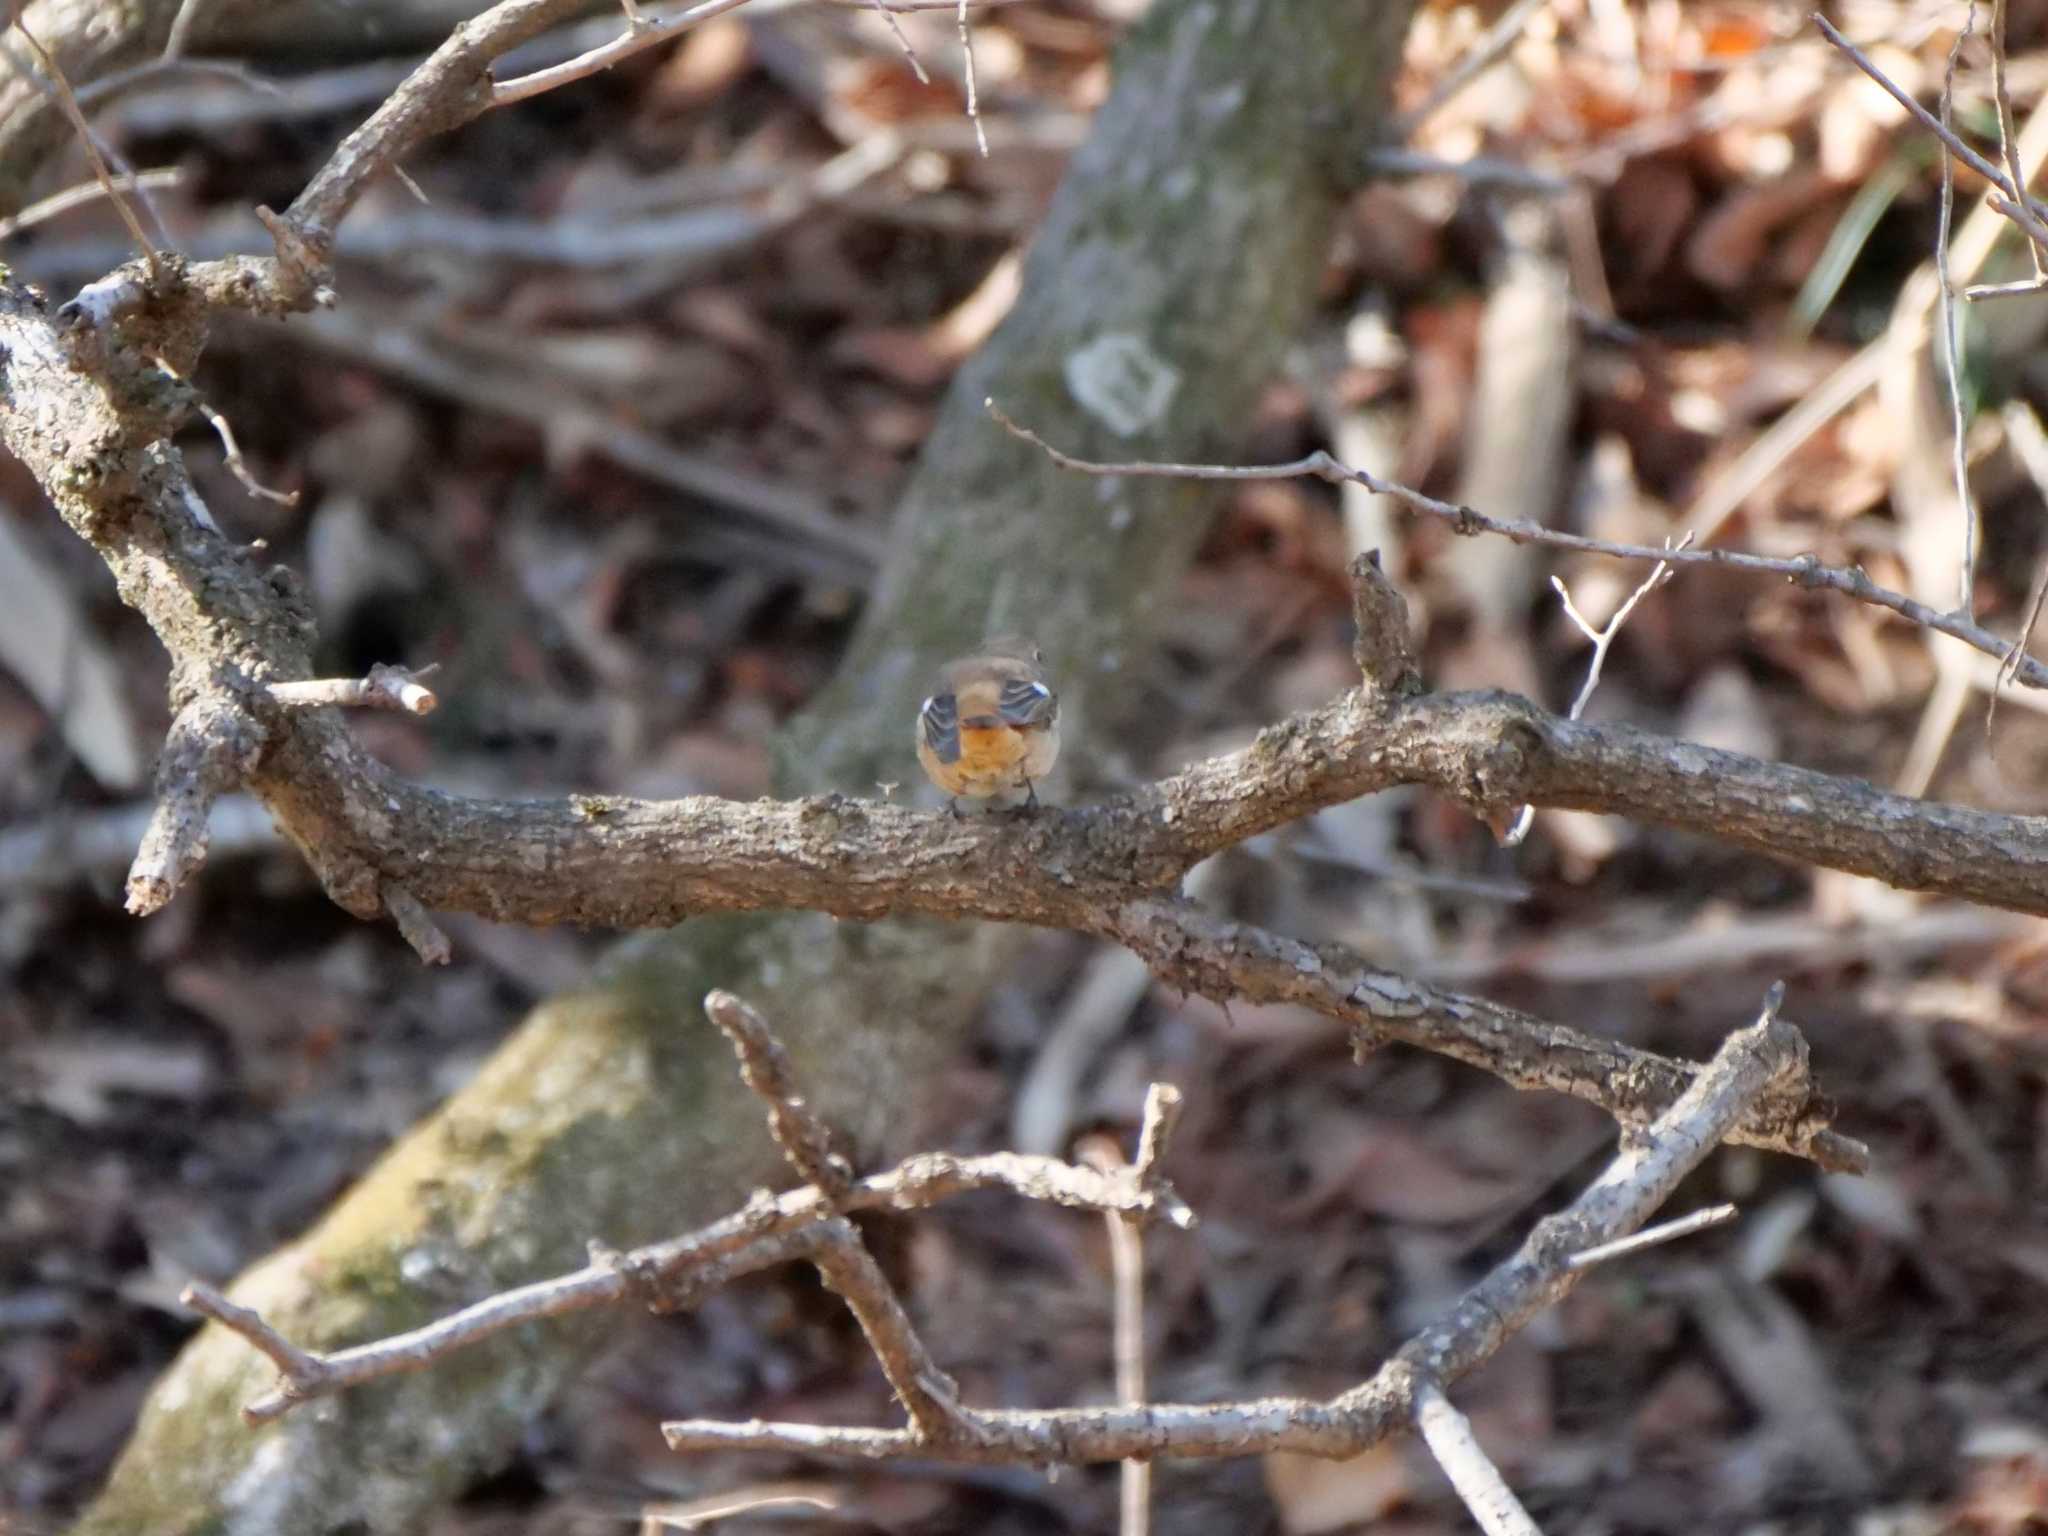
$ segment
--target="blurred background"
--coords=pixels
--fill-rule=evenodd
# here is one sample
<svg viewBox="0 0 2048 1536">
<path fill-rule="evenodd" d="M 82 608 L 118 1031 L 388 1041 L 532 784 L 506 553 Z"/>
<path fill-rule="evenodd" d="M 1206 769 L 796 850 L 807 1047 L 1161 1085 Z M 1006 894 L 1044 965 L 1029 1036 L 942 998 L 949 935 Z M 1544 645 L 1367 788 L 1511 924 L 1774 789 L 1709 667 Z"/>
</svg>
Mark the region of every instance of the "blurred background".
<svg viewBox="0 0 2048 1536">
<path fill-rule="evenodd" d="M 247 494 L 203 422 L 183 445 L 215 515 L 305 575 L 329 675 L 438 663 L 434 716 L 358 715 L 357 735 L 406 775 L 478 793 L 767 794 L 771 735 L 827 681 L 865 601 L 894 500 L 950 377 L 1011 304 L 1023 246 L 1109 83 L 1109 53 L 1144 0 L 1026 0 L 971 16 L 981 155 L 952 11 L 898 16 L 926 83 L 878 13 L 763 0 L 597 78 L 467 125 L 376 186 L 342 229 L 335 310 L 220 329 L 196 377 L 281 505 Z M 1738 1199 L 1743 1222 L 1601 1272 L 1477 1373 L 1459 1395 L 1536 1517 L 1574 1531 L 2048 1531 L 2048 958 L 2039 921 L 1916 898 L 1611 819 L 1544 811 L 1518 850 L 1433 794 L 1385 793 L 1260 840 L 1200 871 L 1201 896 L 1300 938 L 1341 940 L 1377 963 L 1655 1049 L 1704 1056 L 1780 976 L 1846 1130 L 1876 1154 L 1860 1181 L 1738 1149 L 1711 1160 L 1673 1208 Z M 1486 511 L 1641 544 L 1672 537 L 1851 564 L 1942 609 L 1955 605 L 1963 539 L 1929 317 L 1943 178 L 1932 142 L 1815 32 L 1799 3 L 1560 0 L 1420 9 L 1396 88 L 1414 129 L 1340 221 L 1308 328 L 1262 398 L 1252 459 L 1317 449 Z M 11 460 L 0 485 L 0 1530 L 58 1530 L 106 1475 L 148 1385 L 195 1326 L 173 1299 L 188 1277 L 224 1278 L 307 1226 L 391 1140 L 464 1082 L 530 1005 L 584 978 L 610 937 L 448 920 L 457 960 L 440 970 L 332 906 L 252 804 L 223 804 L 207 869 L 160 917 L 131 921 L 118 900 L 166 720 L 163 652 Z M 922 1112 L 926 1145 L 1064 1151 L 1169 1077 L 1190 1099 L 1170 1171 L 1204 1225 L 1154 1237 L 1147 1314 L 1155 1396 L 1194 1399 L 1341 1390 L 1589 1176 L 1614 1140 L 1601 1114 L 1398 1049 L 1353 1066 L 1342 1031 L 1312 1013 L 1181 999 L 1120 951 L 1040 933 Z M 1601 623 L 1645 572 L 1450 534 L 1384 501 L 1306 481 L 1235 489 L 1141 675 L 1136 725 L 1114 742 L 1069 742 L 1083 799 L 1156 775 L 1352 685 L 1345 562 L 1374 547 L 1408 596 L 1435 686 L 1512 688 L 1563 709 L 1589 654 L 1547 581 Z M 886 1421 L 887 1392 L 849 1319 L 806 1277 L 769 1277 L 675 1319 L 621 1318 L 620 1344 L 437 1531 L 539 1533 L 617 1530 L 649 1501 L 794 1487 L 835 1507 L 762 1513 L 792 1529 L 1098 1531 L 1115 1527 L 1115 1471 L 851 1470 L 665 1453 L 663 1415 Z M 1844 599 L 1697 569 L 1644 598 L 1616 643 L 1589 714 L 1979 806 L 2048 811 L 2043 695 L 2008 689 L 1987 732 L 1993 665 Z M 447 24 L 338 5 L 290 36 L 248 38 L 248 75 L 171 71 L 87 105 L 185 252 L 264 249 L 250 206 L 282 206 Z M 906 1223 L 892 1257 L 936 1352 L 977 1403 L 1097 1402 L 1112 1383 L 1107 1246 L 1098 1220 L 976 1200 Z M 1966 453 L 1983 529 L 1972 600 L 1987 625 L 2017 632 L 2043 553 L 2047 301 L 1965 306 Z M 1452 1532 L 1467 1521 L 1418 1446 L 1396 1442 L 1342 1465 L 1281 1459 L 1159 1472 L 1178 1529 Z M 1906 90 L 1933 101 L 1955 43 L 1954 116 L 1980 145 L 1997 140 L 1985 6 L 1853 0 L 1828 12 Z M 97 200 L 6 232 L 0 257 L 59 294 L 126 259 L 123 227 Z M 2029 172 L 2048 151 L 2048 4 L 2011 0 L 2010 91 Z M 1950 254 L 1958 283 L 2024 275 L 2018 242 L 1990 239 L 1964 172 Z M 1513 40 L 1462 90 L 1458 66 L 1505 20 Z M 90 179 L 74 148 L 38 190 Z"/>
</svg>

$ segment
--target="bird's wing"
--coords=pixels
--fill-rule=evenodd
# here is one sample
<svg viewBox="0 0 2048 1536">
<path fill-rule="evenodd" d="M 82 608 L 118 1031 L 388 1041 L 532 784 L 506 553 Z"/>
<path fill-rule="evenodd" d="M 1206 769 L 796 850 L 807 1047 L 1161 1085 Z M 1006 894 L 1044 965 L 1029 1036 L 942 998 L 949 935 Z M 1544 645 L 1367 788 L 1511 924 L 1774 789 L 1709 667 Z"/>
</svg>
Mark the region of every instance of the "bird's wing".
<svg viewBox="0 0 2048 1536">
<path fill-rule="evenodd" d="M 924 700 L 919 713 L 919 724 L 925 744 L 939 761 L 949 764 L 958 761 L 960 754 L 957 700 L 951 691 L 941 691 Z"/>
<path fill-rule="evenodd" d="M 1032 729 L 1049 725 L 1056 715 L 1057 701 L 1051 690 L 1042 683 L 1025 679 L 1012 679 L 1003 684 L 998 701 L 998 712 L 1004 722 L 1018 729 Z"/>
</svg>

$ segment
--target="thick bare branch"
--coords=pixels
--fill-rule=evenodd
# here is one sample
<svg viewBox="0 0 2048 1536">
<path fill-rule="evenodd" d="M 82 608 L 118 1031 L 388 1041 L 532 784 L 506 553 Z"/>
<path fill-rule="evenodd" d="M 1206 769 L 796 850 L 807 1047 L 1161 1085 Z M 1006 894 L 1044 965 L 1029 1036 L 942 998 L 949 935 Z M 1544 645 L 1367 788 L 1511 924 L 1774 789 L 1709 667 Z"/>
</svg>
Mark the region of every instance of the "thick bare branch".
<svg viewBox="0 0 2048 1536">
<path fill-rule="evenodd" d="M 1367 604 L 1382 683 L 1267 729 L 1254 744 L 1103 806 L 971 822 L 833 795 L 782 803 L 693 799 L 661 804 L 583 795 L 547 803 L 470 800 L 407 785 L 360 751 L 327 710 L 283 715 L 251 780 L 339 902 L 366 917 L 393 910 L 384 893 L 400 889 L 425 909 L 473 911 L 499 920 L 649 927 L 721 910 L 812 909 L 854 919 L 913 914 L 1062 926 L 1129 942 L 1171 974 L 1195 971 L 1206 987 L 1263 990 L 1301 982 L 1266 953 L 1236 952 L 1198 934 L 1200 915 L 1157 905 L 1199 860 L 1288 821 L 1394 784 L 1433 784 L 1500 822 L 1523 802 L 1609 811 L 1685 828 L 1756 850 L 2029 911 L 2048 907 L 2048 828 L 2036 820 L 1920 803 L 1849 781 L 1666 740 L 1628 727 L 1563 721 L 1521 701 L 1493 694 L 1414 695 L 1398 641 L 1398 610 L 1380 595 Z M 279 590 L 215 529 L 174 460 L 148 460 L 156 538 L 104 516 L 105 490 L 89 485 L 59 500 L 70 522 L 97 545 L 129 595 L 182 661 L 218 667 L 222 646 L 246 676 L 306 669 L 306 636 Z M 64 366 L 63 336 L 31 299 L 0 315 L 0 341 L 23 336 L 1 367 L 57 371 L 80 410 L 58 422 L 21 414 L 0 424 L 16 451 L 59 485 L 95 418 L 117 439 L 128 423 L 117 402 Z M 1456 1038 L 1472 1005 L 1397 984 L 1406 1014 Z M 1656 1112 L 1683 1079 L 1683 1067 L 1665 1062 L 1662 1097 L 1601 1097 L 1590 1075 L 1570 1086 L 1625 1118 Z M 1805 1112 L 1766 1144 L 1815 1145 L 1816 1116 Z M 1356 1018 L 1357 998 L 1319 996 L 1320 1005 Z"/>
<path fill-rule="evenodd" d="M 1335 945 L 1310 946 L 1245 923 L 1219 917 L 1177 899 L 1134 902 L 1120 911 L 1111 932 L 1169 981 L 1211 999 L 1292 1002 L 1348 1023 L 1361 1050 L 1393 1040 L 1461 1060 L 1524 1090 L 1552 1090 L 1598 1105 L 1626 1128 L 1641 1128 L 1665 1113 L 1698 1081 L 1701 1068 L 1546 1021 L 1482 998 L 1443 991 L 1395 973 L 1377 970 Z M 1860 1171 L 1868 1165 L 1867 1147 L 1828 1128 L 1834 1107 L 1803 1075 L 1755 1098 L 1727 1139 L 1810 1159 L 1830 1170 Z"/>
</svg>

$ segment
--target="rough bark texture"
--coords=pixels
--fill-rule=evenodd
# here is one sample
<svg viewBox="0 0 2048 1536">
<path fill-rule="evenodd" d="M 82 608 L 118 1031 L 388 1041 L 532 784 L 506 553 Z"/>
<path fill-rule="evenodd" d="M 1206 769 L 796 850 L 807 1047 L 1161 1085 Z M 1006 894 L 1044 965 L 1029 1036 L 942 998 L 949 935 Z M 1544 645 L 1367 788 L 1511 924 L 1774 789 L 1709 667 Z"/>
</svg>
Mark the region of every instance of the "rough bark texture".
<svg viewBox="0 0 2048 1536">
<path fill-rule="evenodd" d="M 983 419 L 987 393 L 1074 443 L 1126 452 L 1226 454 L 1308 301 L 1344 173 L 1377 126 L 1410 6 L 1369 0 L 1305 7 L 1278 0 L 1160 0 L 1119 54 L 1117 87 L 1046 220 L 1015 313 L 957 383 L 905 503 L 884 579 L 840 680 L 790 733 L 780 769 L 785 789 L 870 794 L 876 781 L 911 779 L 910 724 L 928 667 L 994 625 L 1037 630 L 1053 655 L 1074 740 L 1105 731 L 1120 680 L 1201 534 L 1208 494 L 1190 485 L 1100 486 L 1067 477 Z M 777 1168 L 774 1152 L 698 1005 L 712 987 L 732 987 L 771 1008 L 824 1110 L 873 1145 L 914 1106 L 1004 945 L 970 926 L 848 928 L 817 916 L 708 919 L 629 947 L 592 991 L 542 1007 L 473 1084 L 392 1152 L 312 1234 L 243 1277 L 234 1294 L 313 1348 L 390 1332 L 525 1279 L 575 1266 L 588 1238 L 633 1245 L 716 1214 Z M 425 1376 L 370 1389 L 253 1433 L 235 1415 L 266 1370 L 241 1341 L 210 1327 L 160 1382 L 109 1488 L 81 1527 L 89 1532 L 404 1530 L 494 1459 L 584 1355 L 589 1330 L 526 1331 Z M 290 797 L 288 752 L 260 775 L 264 793 Z M 330 890 L 365 899 L 328 868 Z"/>
</svg>

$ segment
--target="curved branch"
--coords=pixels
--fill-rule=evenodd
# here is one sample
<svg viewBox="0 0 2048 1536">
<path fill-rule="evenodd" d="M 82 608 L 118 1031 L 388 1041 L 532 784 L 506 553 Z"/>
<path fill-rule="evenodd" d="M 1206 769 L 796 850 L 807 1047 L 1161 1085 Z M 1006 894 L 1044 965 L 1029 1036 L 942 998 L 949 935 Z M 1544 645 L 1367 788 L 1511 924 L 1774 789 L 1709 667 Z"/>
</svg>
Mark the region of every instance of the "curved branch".
<svg viewBox="0 0 2048 1536">
<path fill-rule="evenodd" d="M 1875 877 L 1895 886 L 2048 916 L 2048 820 L 1910 799 L 1859 781 L 1684 742 L 1626 725 L 1567 721 L 1515 696 L 1481 691 L 1388 700 L 1359 691 L 1266 728 L 1254 743 L 1104 804 L 969 820 L 832 794 L 789 801 L 737 802 L 702 796 L 662 803 L 596 795 L 526 802 L 466 798 L 406 784 L 360 754 L 294 762 L 287 825 L 404 883 L 425 905 L 515 922 L 649 928 L 720 910 L 802 909 L 862 920 L 911 915 L 969 917 L 1098 931 L 1124 902 L 1169 890 L 1199 860 L 1323 809 L 1396 785 L 1433 786 L 1494 821 L 1524 803 L 1621 815 L 1707 837 L 1759 854 Z M 282 789 L 266 769 L 257 787 Z"/>
</svg>

